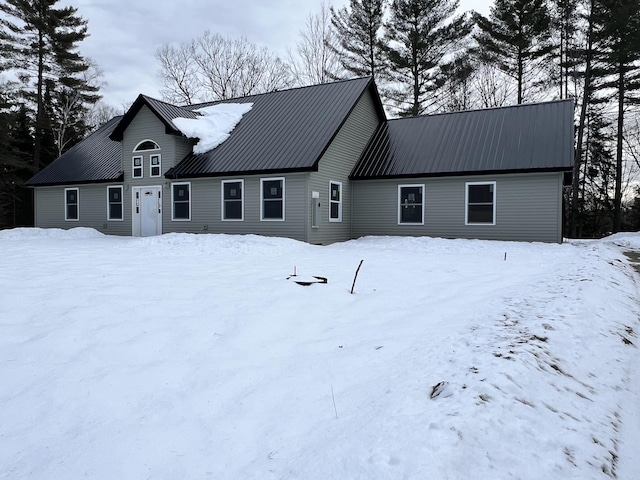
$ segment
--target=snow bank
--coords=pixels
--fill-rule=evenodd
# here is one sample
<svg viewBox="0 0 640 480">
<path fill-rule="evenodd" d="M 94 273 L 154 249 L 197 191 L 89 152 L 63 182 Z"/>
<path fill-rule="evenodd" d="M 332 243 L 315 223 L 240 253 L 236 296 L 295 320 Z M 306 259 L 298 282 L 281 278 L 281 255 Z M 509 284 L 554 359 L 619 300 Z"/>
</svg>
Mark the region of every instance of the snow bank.
<svg viewBox="0 0 640 480">
<path fill-rule="evenodd" d="M 252 236 L 172 234 L 140 239 L 103 236 L 86 228 L 69 231 L 25 229 L 0 233 L 0 478 L 61 480 L 83 478 L 98 480 L 152 478 L 179 479 L 426 479 L 640 479 L 638 407 L 640 325 L 636 275 L 612 240 L 557 245 L 375 236 L 320 248 L 287 239 Z M 329 283 L 302 287 L 287 279 L 295 266 L 299 277 L 325 276 Z M 363 258 L 354 295 L 349 294 L 356 267 Z"/>
<path fill-rule="evenodd" d="M 194 147 L 193 151 L 197 154 L 202 154 L 215 148 L 229 138 L 231 132 L 240 121 L 243 115 L 250 111 L 253 105 L 252 103 L 244 103 L 240 104 L 228 103 L 223 103 L 217 105 L 206 107 L 196 110 L 202 115 L 196 119 L 178 118 L 174 119 L 173 122 L 183 134 L 190 138 L 199 138 L 198 142 Z"/>
<path fill-rule="evenodd" d="M 80 227 L 70 229 L 48 228 L 17 228 L 5 230 L 0 230 L 0 240 L 24 240 L 47 239 L 87 239 L 99 237 L 105 237 L 102 233 L 92 228 Z"/>
<path fill-rule="evenodd" d="M 619 232 L 621 233 L 613 234 L 601 240 L 606 243 L 612 243 L 619 246 L 624 247 L 631 250 L 640 250 L 640 232 Z"/>
</svg>

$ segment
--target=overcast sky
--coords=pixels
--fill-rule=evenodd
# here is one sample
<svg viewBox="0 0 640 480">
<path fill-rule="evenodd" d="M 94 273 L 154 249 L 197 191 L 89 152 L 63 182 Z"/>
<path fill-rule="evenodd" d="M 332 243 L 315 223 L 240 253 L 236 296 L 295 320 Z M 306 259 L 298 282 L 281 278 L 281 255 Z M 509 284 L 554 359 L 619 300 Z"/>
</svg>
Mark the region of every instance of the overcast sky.
<svg viewBox="0 0 640 480">
<path fill-rule="evenodd" d="M 288 47 L 293 48 L 309 14 L 319 9 L 321 0 L 106 0 L 62 0 L 59 5 L 72 5 L 78 9 L 79 15 L 88 20 L 90 36 L 81 43 L 80 48 L 82 54 L 93 59 L 103 71 L 106 84 L 101 91 L 105 102 L 119 109 L 124 104 L 130 104 L 140 92 L 158 99 L 160 87 L 157 71 L 158 67 L 154 55 L 161 44 L 187 42 L 203 34 L 206 30 L 232 37 L 246 36 L 250 42 L 266 46 L 276 53 L 284 55 Z M 491 0 L 461 0 L 461 11 L 473 9 L 487 14 Z M 327 3 L 339 7 L 346 5 L 349 0 L 334 0 Z"/>
</svg>

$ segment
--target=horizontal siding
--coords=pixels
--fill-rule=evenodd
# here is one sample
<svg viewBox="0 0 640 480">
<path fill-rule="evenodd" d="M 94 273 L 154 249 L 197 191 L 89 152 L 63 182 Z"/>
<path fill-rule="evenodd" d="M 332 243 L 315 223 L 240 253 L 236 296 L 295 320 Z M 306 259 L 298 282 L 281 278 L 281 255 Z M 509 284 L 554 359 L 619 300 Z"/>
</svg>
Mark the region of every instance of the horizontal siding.
<svg viewBox="0 0 640 480">
<path fill-rule="evenodd" d="M 261 176 L 185 179 L 176 180 L 176 183 L 191 182 L 191 221 L 171 221 L 171 192 L 169 184 L 164 190 L 164 200 L 163 229 L 164 233 L 175 232 L 202 233 L 253 234 L 294 238 L 305 242 L 305 224 L 307 212 L 306 203 L 306 173 L 283 175 L 285 179 L 285 221 L 260 221 L 260 178 L 271 178 L 271 176 Z M 244 221 L 222 221 L 221 181 L 229 179 L 244 179 Z"/>
<path fill-rule="evenodd" d="M 403 235 L 416 236 L 423 235 L 448 238 L 469 238 L 526 241 L 561 242 L 562 174 L 554 173 L 532 174 L 410 179 L 404 180 L 371 180 L 354 182 L 354 209 L 353 234 L 354 238 L 367 235 Z M 496 225 L 465 225 L 465 181 L 496 181 Z M 398 225 L 398 186 L 402 184 L 425 184 L 425 225 Z"/>
<path fill-rule="evenodd" d="M 36 226 L 42 228 L 59 228 L 68 229 L 78 227 L 86 227 L 93 228 L 105 234 L 122 235 L 131 235 L 131 207 L 129 202 L 127 209 L 127 192 L 123 192 L 124 202 L 124 221 L 107 221 L 107 187 L 120 185 L 118 184 L 105 184 L 73 186 L 78 188 L 79 208 L 79 221 L 65 221 L 65 187 L 39 187 L 35 189 L 36 215 Z"/>
<path fill-rule="evenodd" d="M 127 128 L 124 134 L 122 142 L 122 162 L 125 183 L 134 186 L 148 186 L 160 184 L 164 181 L 164 174 L 176 164 L 176 140 L 180 141 L 180 152 L 181 156 L 178 161 L 184 157 L 185 144 L 182 138 L 166 134 L 164 124 L 144 105 Z M 161 150 L 157 151 L 134 153 L 133 150 L 139 142 L 146 139 L 153 140 L 160 146 Z M 150 155 L 161 153 L 162 169 L 160 177 L 150 177 Z M 132 156 L 143 156 L 144 174 L 143 178 L 132 178 Z"/>
<path fill-rule="evenodd" d="M 317 228 L 309 228 L 309 243 L 326 244 L 348 240 L 351 235 L 351 184 L 349 180 L 349 175 L 357 162 L 380 122 L 370 91 L 368 89 L 358 102 L 320 161 L 318 171 L 310 173 L 310 191 L 316 191 L 320 193 L 321 213 Z M 329 222 L 329 181 L 337 181 L 342 183 L 342 222 Z M 309 200 L 309 210 L 308 224 L 311 225 L 311 214 L 312 202 Z M 309 191 L 307 198 L 312 197 Z"/>
</svg>

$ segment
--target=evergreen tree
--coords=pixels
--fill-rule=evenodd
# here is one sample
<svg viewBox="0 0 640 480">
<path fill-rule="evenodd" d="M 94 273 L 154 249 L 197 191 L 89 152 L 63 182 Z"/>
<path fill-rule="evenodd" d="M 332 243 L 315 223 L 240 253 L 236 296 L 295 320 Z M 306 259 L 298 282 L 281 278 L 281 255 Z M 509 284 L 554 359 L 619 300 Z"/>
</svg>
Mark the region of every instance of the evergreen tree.
<svg viewBox="0 0 640 480">
<path fill-rule="evenodd" d="M 557 79 L 559 87 L 559 98 L 570 98 L 569 88 L 570 78 L 573 77 L 572 70 L 578 60 L 575 55 L 578 30 L 580 26 L 581 19 L 578 10 L 578 0 L 552 0 L 552 20 L 551 25 L 556 39 Z"/>
<path fill-rule="evenodd" d="M 29 95 L 35 106 L 34 148 L 32 162 L 37 169 L 43 166 L 43 140 L 48 128 L 44 99 L 46 87 L 45 82 L 46 78 L 55 78 L 56 85 L 89 95 L 95 94 L 97 88 L 87 84 L 81 76 L 88 69 L 88 65 L 84 58 L 77 52 L 77 44 L 87 36 L 87 21 L 77 15 L 77 10 L 73 7 L 56 8 L 57 0 L 0 0 L 0 13 L 4 15 L 0 49 L 5 53 L 5 66 L 12 69 L 25 84 L 25 93 Z"/>
<path fill-rule="evenodd" d="M 18 96 L 13 85 L 6 83 L 0 85 L 0 229 L 13 227 L 21 225 L 32 225 L 32 212 L 31 191 L 23 186 L 24 182 L 35 173 L 30 161 L 33 150 L 32 123 L 32 114 L 24 104 L 20 105 Z"/>
<path fill-rule="evenodd" d="M 494 65 L 514 79 L 517 84 L 517 104 L 523 103 L 525 88 L 529 83 L 538 79 L 535 74 L 543 59 L 548 58 L 553 49 L 550 39 L 550 25 L 551 19 L 545 0 L 496 0 L 488 18 L 476 13 L 474 17 L 479 30 L 475 37 L 479 47 L 479 53 L 482 59 Z"/>
<path fill-rule="evenodd" d="M 621 226 L 622 210 L 623 143 L 625 110 L 629 104 L 639 102 L 632 97 L 633 92 L 640 89 L 640 3 L 636 0 L 601 0 L 597 2 L 596 17 L 596 30 L 597 58 L 601 66 L 593 72 L 602 79 L 601 88 L 614 90 L 617 107 L 616 162 L 616 174 L 614 204 L 613 232 L 618 232 Z"/>
<path fill-rule="evenodd" d="M 391 5 L 391 13 L 389 21 L 385 24 L 386 30 L 385 42 L 387 46 L 391 81 L 398 86 L 390 90 L 389 95 L 398 107 L 401 115 L 420 115 L 436 103 L 435 93 L 445 84 L 445 78 L 441 68 L 448 57 L 454 58 L 464 47 L 464 40 L 470 33 L 472 25 L 466 15 L 454 15 L 459 3 L 458 0 L 394 0 Z"/>
<path fill-rule="evenodd" d="M 383 17 L 386 0 L 350 0 L 349 8 L 345 7 L 338 10 L 331 7 L 331 23 L 337 43 L 335 45 L 329 44 L 330 48 L 340 56 L 342 66 L 346 72 L 354 76 L 371 76 L 378 81 L 385 69 L 384 62 L 383 46 L 381 38 L 381 30 L 383 23 Z"/>
</svg>

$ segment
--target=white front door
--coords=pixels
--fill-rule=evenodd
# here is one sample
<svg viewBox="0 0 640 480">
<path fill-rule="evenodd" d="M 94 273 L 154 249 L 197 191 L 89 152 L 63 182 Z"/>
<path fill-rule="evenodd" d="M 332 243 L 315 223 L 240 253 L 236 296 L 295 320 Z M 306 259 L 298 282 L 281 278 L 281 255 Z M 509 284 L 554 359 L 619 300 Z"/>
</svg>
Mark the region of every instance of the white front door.
<svg viewBox="0 0 640 480">
<path fill-rule="evenodd" d="M 133 203 L 133 236 L 147 236 L 160 235 L 162 232 L 162 186 L 151 186 L 149 187 L 132 187 Z"/>
</svg>

